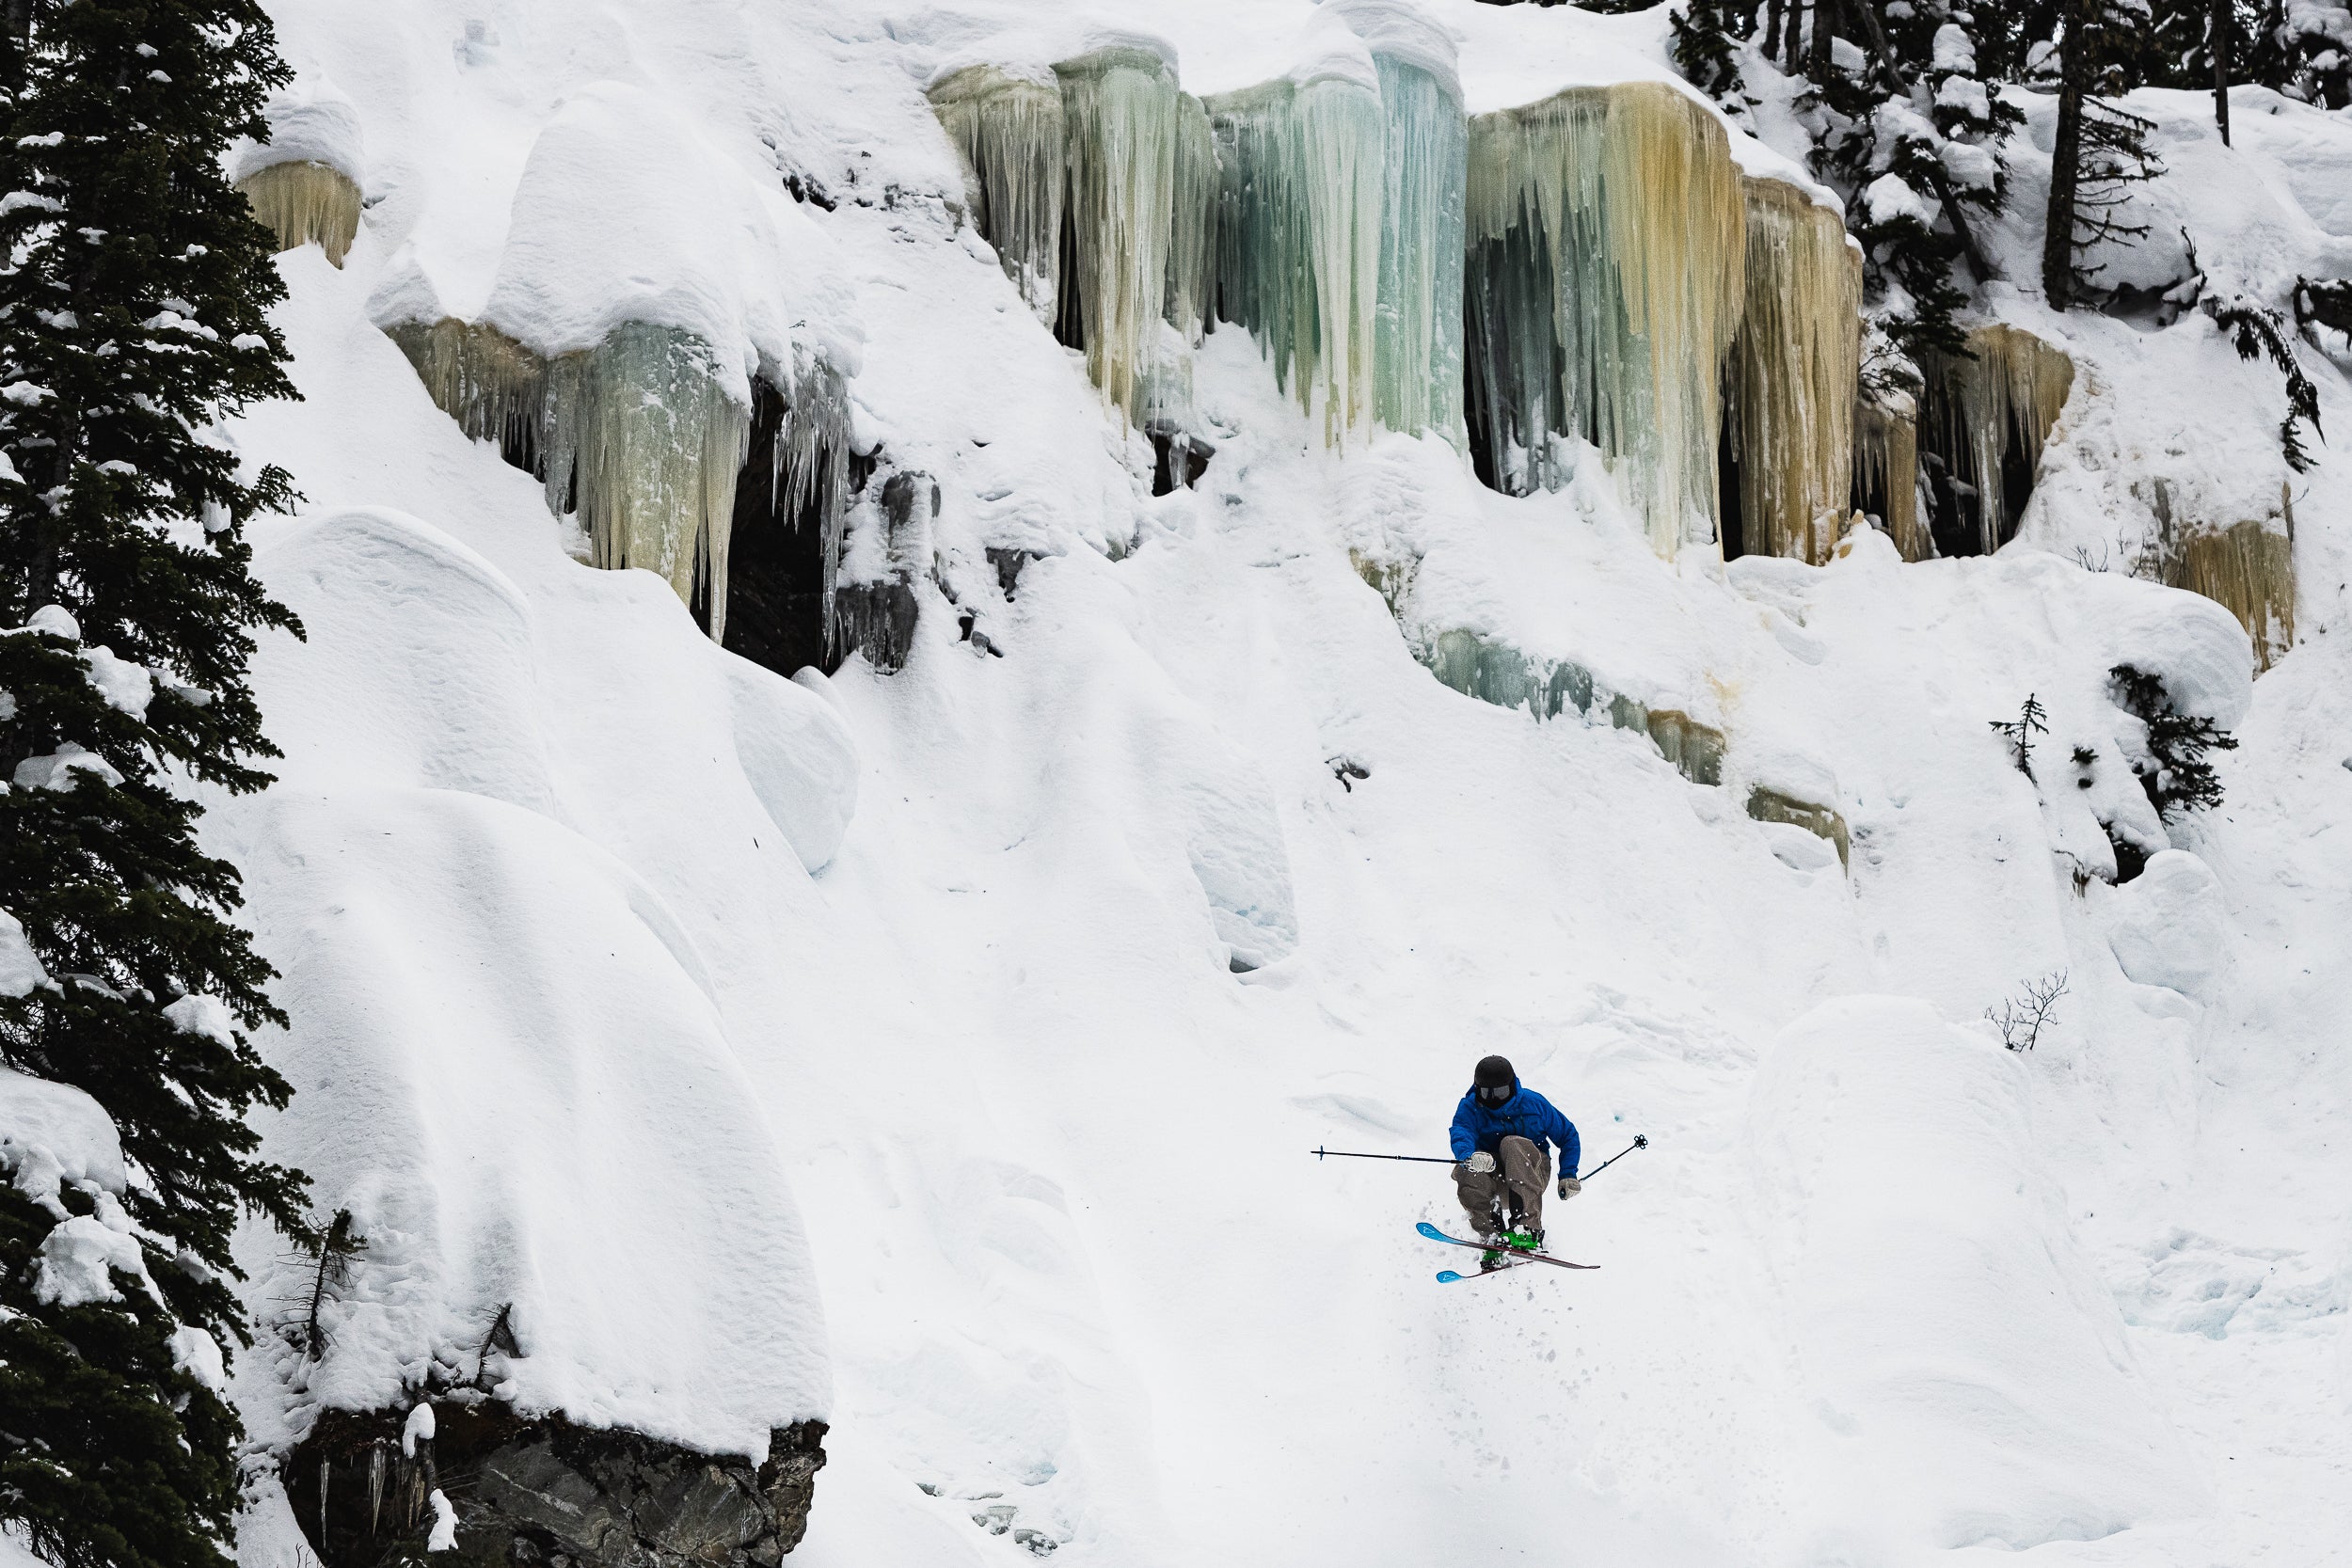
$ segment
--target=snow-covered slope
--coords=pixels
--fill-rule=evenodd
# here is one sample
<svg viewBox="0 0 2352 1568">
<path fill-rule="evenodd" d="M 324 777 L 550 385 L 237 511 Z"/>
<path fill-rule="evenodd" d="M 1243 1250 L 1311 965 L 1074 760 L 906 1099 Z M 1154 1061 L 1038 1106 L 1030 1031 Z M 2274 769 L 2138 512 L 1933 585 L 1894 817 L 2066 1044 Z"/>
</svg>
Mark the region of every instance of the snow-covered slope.
<svg viewBox="0 0 2352 1568">
<path fill-rule="evenodd" d="M 1050 1547 L 1079 1562 L 1429 1563 L 1502 1554 L 1648 1563 L 1900 1563 L 2029 1552 L 2068 1563 L 2324 1562 L 2352 1532 L 2352 1164 L 2341 1138 L 2352 901 L 2352 685 L 2341 578 L 2352 498 L 2329 459 L 2298 499 L 2299 646 L 2257 682 L 2237 624 L 2211 602 L 2078 562 L 2109 476 L 2150 450 L 2225 491 L 2275 412 L 2169 451 L 2198 387 L 2262 388 L 2208 326 L 2047 321 L 2089 363 L 2025 542 L 1994 558 L 1904 565 L 1871 533 L 1832 563 L 1661 562 L 1609 485 L 1504 499 L 1432 436 L 1329 454 L 1241 332 L 1211 334 L 1194 389 L 1219 449 L 1199 488 L 1151 498 L 1148 456 L 959 217 L 963 177 L 921 89 L 957 62 L 1047 63 L 1120 26 L 1164 37 L 1196 93 L 1288 70 L 1309 5 L 887 6 L 279 0 L 282 39 L 313 100 L 353 104 L 370 207 L 341 270 L 310 247 L 283 256 L 300 403 L 255 412 L 243 449 L 292 469 L 306 503 L 260 528 L 260 573 L 310 632 L 266 647 L 256 683 L 284 759 L 276 789 L 212 815 L 294 1027 L 265 1046 L 299 1092 L 268 1138 L 370 1237 L 315 1368 L 265 1338 L 237 1370 L 256 1438 L 283 1445 L 324 1405 L 370 1406 L 480 1363 L 522 1404 L 729 1452 L 804 1416 L 834 1423 L 803 1560 L 844 1566 L 983 1562 Z M 582 566 L 535 482 L 460 434 L 379 325 L 421 290 L 555 352 L 648 311 L 751 362 L 823 352 L 848 371 L 863 439 L 942 488 L 908 666 L 783 680 L 712 647 L 659 578 Z M 1579 1122 L 1590 1163 L 1652 1137 L 1551 1221 L 1559 1249 L 1599 1272 L 1442 1286 L 1411 1221 L 1457 1217 L 1439 1167 L 1313 1160 L 1317 1145 L 1431 1154 L 1475 1058 L 1499 1050 Z M 1474 110 L 1663 70 L 1661 21 L 1437 0 Z M 2121 661 L 2161 674 L 2179 705 L 2237 730 L 2225 805 L 2122 887 L 2101 823 L 2147 814 L 2106 672 Z M 1600 705 L 1542 722 L 1441 687 L 1413 644 L 1468 632 L 1726 735 L 1722 784 L 1694 784 Z M 2352 125 L 2299 110 L 2292 137 L 2243 137 L 2316 223 Z M 1979 1015 L 2058 969 L 2070 993 L 2032 1054 L 2003 1053 Z M 2050 712 L 2037 790 L 1988 730 L 2033 694 Z M 1758 786 L 1838 812 L 1851 854 L 1744 806 Z M 256 1310 L 277 1314 L 296 1271 L 250 1236 Z M 254 1528 L 248 1568 L 281 1568 L 292 1531 Z M 1359 564 L 1416 562 L 1392 610 Z M 988 549 L 1032 553 L 1009 594 Z M 484 1348 L 510 1302 L 520 1354 Z"/>
</svg>

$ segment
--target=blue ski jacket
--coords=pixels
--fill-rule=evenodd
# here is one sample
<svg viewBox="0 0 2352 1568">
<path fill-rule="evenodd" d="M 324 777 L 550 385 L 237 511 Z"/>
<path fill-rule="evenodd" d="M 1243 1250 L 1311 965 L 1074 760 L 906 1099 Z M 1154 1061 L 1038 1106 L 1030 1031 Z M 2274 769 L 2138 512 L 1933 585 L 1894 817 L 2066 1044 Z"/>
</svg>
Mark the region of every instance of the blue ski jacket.
<svg viewBox="0 0 2352 1568">
<path fill-rule="evenodd" d="M 1525 1137 L 1541 1149 L 1548 1139 L 1561 1149 L 1559 1174 L 1568 1176 L 1577 1174 L 1581 1153 L 1580 1137 L 1572 1122 L 1540 1095 L 1520 1085 L 1514 1080 L 1516 1094 L 1502 1108 L 1491 1110 L 1479 1103 L 1474 1090 L 1465 1094 L 1459 1103 L 1451 1128 L 1451 1146 L 1455 1161 L 1467 1161 L 1475 1150 L 1498 1154 L 1502 1139 L 1513 1135 Z"/>
</svg>

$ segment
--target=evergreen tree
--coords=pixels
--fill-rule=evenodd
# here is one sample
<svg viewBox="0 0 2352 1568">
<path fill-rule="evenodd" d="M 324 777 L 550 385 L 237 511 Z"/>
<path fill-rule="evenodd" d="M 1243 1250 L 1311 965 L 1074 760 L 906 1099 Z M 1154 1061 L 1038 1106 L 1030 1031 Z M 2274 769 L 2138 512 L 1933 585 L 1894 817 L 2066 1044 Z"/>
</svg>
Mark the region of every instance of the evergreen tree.
<svg viewBox="0 0 2352 1568">
<path fill-rule="evenodd" d="M 255 628 L 299 628 L 253 581 L 242 527 L 254 511 L 290 500 L 288 476 L 272 467 L 246 475 L 219 420 L 254 401 L 293 395 L 266 309 L 282 295 L 267 237 L 220 171 L 231 137 L 262 135 L 265 92 L 286 77 L 266 15 L 253 0 L 10 0 L 0 45 L 0 910 L 40 979 L 0 990 L 0 1064 L 87 1093 L 114 1121 L 130 1174 L 121 1193 L 16 1191 L 0 1215 L 5 1314 L 0 1314 L 0 1517 L 66 1568 L 219 1568 L 234 1499 L 235 1417 L 201 1369 L 228 1337 L 246 1341 L 229 1240 L 241 1210 L 302 1228 L 302 1178 L 259 1158 L 246 1112 L 284 1102 L 289 1087 L 253 1051 L 245 1031 L 283 1019 L 263 992 L 272 973 L 233 923 L 238 875 L 195 844 L 191 784 L 244 793 L 269 782 L 252 764 L 273 755 L 245 677 Z M 110 1266 L 111 1294 L 45 1290 L 32 1257 L 59 1227 L 90 1225 L 92 1210 L 136 1242 L 141 1269 Z"/>
<path fill-rule="evenodd" d="M 2023 116 L 1992 93 L 1979 71 L 1976 15 L 1938 0 L 1895 6 L 1843 0 L 1816 6 L 1806 52 L 1812 89 L 1801 101 L 1815 135 L 1814 168 L 1847 199 L 1850 228 L 1864 249 L 1871 316 L 1912 368 L 1902 378 L 1915 380 L 1917 363 L 1930 354 L 1963 355 L 1964 336 L 1954 319 L 1969 299 L 1964 280 L 1991 274 L 1974 240 L 1973 223 L 1998 211 L 2007 198 L 2007 175 L 2000 147 Z"/>
<path fill-rule="evenodd" d="M 2059 43 L 2058 103 L 2042 264 L 2045 297 L 2054 309 L 2068 309 L 2093 293 L 2102 265 L 2084 265 L 2084 255 L 2103 244 L 2133 244 L 2148 230 L 2119 216 L 2132 186 L 2161 175 L 2164 167 L 2145 144 L 2154 123 L 2105 100 L 2137 86 L 2147 33 L 2147 11 L 2137 0 L 2066 0 Z"/>
<path fill-rule="evenodd" d="M 2297 473 L 2309 471 L 2312 459 L 2299 438 L 2298 423 L 2308 422 L 2314 433 L 2321 433 L 2321 413 L 2317 388 L 2303 371 L 2282 313 L 2240 293 L 2226 298 L 2207 298 L 2202 304 L 2207 315 L 2228 333 L 2240 358 L 2249 361 L 2266 356 L 2283 375 L 2287 396 L 2287 411 L 2279 428 L 2283 460 Z M 2298 304 L 2310 295 L 2308 281 L 2298 283 Z"/>
<path fill-rule="evenodd" d="M 2004 738 L 2016 768 L 2029 778 L 2034 778 L 2031 758 L 2034 736 L 2047 733 L 2046 711 L 2039 703 L 2037 694 L 2028 694 L 2017 721 L 1990 721 L 1988 726 Z"/>
<path fill-rule="evenodd" d="M 2352 106 L 2352 7 L 2340 0 L 2268 0 L 2249 41 L 2246 79 L 2272 87 L 2291 96 L 2337 111 Z"/>
<path fill-rule="evenodd" d="M 1678 73 L 1736 116 L 1744 116 L 1748 107 L 1739 59 L 1742 41 L 1753 28 L 1755 19 L 1753 7 L 1743 10 L 1732 0 L 1689 0 L 1670 13 L 1671 53 Z"/>
<path fill-rule="evenodd" d="M 2160 678 L 2127 664 L 2112 668 L 2109 678 L 2122 707 L 2145 723 L 2148 764 L 2135 768 L 2150 801 L 2168 824 L 2188 811 L 2211 809 L 2222 802 L 2223 789 L 2217 771 L 2207 756 L 2211 752 L 2235 750 L 2239 742 L 2209 719 L 2185 717 L 2177 711 Z"/>
</svg>

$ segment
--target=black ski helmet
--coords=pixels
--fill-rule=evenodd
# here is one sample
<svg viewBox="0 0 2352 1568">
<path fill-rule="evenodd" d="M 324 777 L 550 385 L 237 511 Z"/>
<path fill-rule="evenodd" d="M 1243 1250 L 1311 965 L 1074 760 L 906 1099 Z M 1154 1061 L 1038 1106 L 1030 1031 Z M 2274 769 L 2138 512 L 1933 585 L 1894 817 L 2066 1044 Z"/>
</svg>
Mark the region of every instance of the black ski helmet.
<svg viewBox="0 0 2352 1568">
<path fill-rule="evenodd" d="M 1500 1055 L 1489 1055 L 1479 1062 L 1474 1071 L 1473 1089 L 1483 1103 L 1497 1106 L 1507 1103 L 1515 1095 L 1517 1085 L 1516 1073 L 1508 1059 Z M 1494 1094 L 1495 1089 L 1505 1091 L 1500 1095 Z"/>
</svg>

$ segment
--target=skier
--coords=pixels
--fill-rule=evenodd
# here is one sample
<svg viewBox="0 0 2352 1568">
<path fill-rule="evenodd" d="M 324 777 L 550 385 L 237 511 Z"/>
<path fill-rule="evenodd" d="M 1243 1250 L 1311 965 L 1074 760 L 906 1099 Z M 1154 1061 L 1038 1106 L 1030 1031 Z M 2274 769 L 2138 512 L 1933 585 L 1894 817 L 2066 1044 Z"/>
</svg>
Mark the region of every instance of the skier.
<svg viewBox="0 0 2352 1568">
<path fill-rule="evenodd" d="M 1548 1141 L 1561 1149 L 1561 1172 L 1556 1191 L 1563 1201 L 1579 1193 L 1580 1139 L 1574 1125 L 1537 1092 L 1521 1086 L 1508 1059 L 1492 1054 L 1477 1063 L 1471 1090 L 1461 1098 L 1452 1125 L 1451 1142 L 1457 1196 L 1481 1241 L 1500 1242 L 1512 1230 L 1511 1241 L 1537 1249 L 1542 1245 L 1544 1190 L 1552 1174 Z M 1505 1255 L 1498 1248 L 1484 1255 L 1481 1269 L 1492 1270 Z"/>
</svg>

